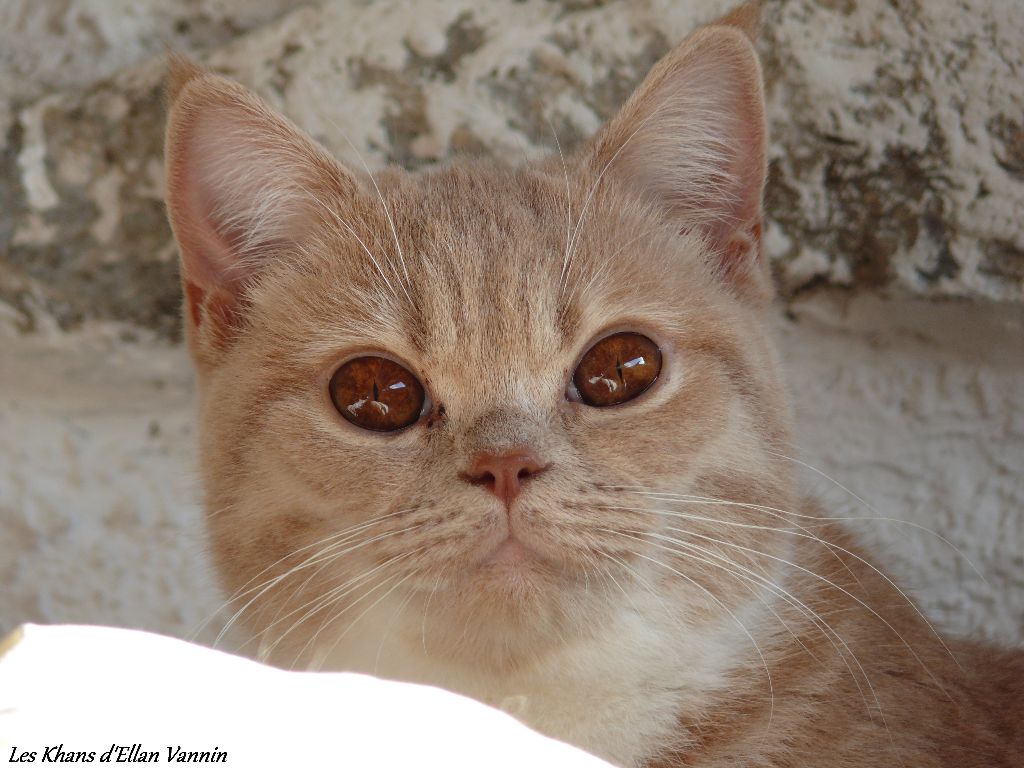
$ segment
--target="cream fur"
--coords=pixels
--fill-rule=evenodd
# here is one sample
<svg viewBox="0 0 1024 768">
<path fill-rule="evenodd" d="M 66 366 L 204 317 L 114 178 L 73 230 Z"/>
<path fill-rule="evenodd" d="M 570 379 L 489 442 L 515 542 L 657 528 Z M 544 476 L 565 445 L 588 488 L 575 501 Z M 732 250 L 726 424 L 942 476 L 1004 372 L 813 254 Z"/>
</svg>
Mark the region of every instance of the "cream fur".
<svg viewBox="0 0 1024 768">
<path fill-rule="evenodd" d="M 665 747 L 685 744 L 688 735 L 679 731 L 678 711 L 699 708 L 699 700 L 721 688 L 729 672 L 736 672 L 738 660 L 749 655 L 750 641 L 730 619 L 709 628 L 688 627 L 656 598 L 640 590 L 630 595 L 631 605 L 612 618 L 605 633 L 564 646 L 535 667 L 512 674 L 487 674 L 431 656 L 421 643 L 419 614 L 401 609 L 397 598 L 387 601 L 361 620 L 359 630 L 346 640 L 344 649 L 322 660 L 324 667 L 350 669 L 393 679 L 413 681 L 447 688 L 504 709 L 532 727 L 569 743 L 584 745 L 589 751 L 619 765 L 640 765 Z M 763 610 L 753 606 L 743 620 L 755 627 L 764 621 Z M 755 684 L 766 687 L 764 668 Z M 689 640 L 683 645 L 678 640 L 683 631 Z M 747 674 L 757 677 L 757 668 Z"/>
<path fill-rule="evenodd" d="M 353 669 L 448 687 L 508 709 L 533 726 L 627 766 L 1012 765 L 1024 744 L 1006 713 L 1024 686 L 985 676 L 994 658 L 1011 670 L 1024 667 L 1020 657 L 968 654 L 960 666 L 917 609 L 843 531 L 801 498 L 789 459 L 789 411 L 763 313 L 770 288 L 760 242 L 766 137 L 759 63 L 749 39 L 756 14 L 748 7 L 693 35 L 660 63 L 619 114 L 575 157 L 516 168 L 484 160 L 461 161 L 414 176 L 395 169 L 366 179 L 336 163 L 308 137 L 238 85 L 177 62 L 168 127 L 168 210 L 182 252 L 187 334 L 200 379 L 203 464 L 211 547 L 237 615 L 262 657 L 283 665 Z M 429 396 L 423 418 L 402 433 L 369 433 L 339 418 L 326 385 L 342 361 L 367 353 L 390 356 L 419 378 Z M 599 338 L 621 329 L 645 334 L 659 345 L 665 362 L 657 383 L 637 399 L 613 408 L 589 408 L 566 396 L 579 357 Z M 466 475 L 479 456 L 526 447 L 543 466 L 510 507 Z M 494 553 L 511 534 L 526 553 L 519 562 L 501 562 Z"/>
</svg>

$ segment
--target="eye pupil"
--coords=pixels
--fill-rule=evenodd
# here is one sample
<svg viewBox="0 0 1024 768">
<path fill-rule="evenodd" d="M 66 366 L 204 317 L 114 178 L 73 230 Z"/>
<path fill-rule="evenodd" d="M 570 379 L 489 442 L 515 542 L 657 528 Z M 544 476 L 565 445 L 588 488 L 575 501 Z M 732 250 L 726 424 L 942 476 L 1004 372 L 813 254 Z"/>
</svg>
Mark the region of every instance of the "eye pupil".
<svg viewBox="0 0 1024 768">
<path fill-rule="evenodd" d="M 376 356 L 365 356 L 352 359 L 342 365 L 333 375 L 329 386 L 331 399 L 339 413 L 348 421 L 364 429 L 381 432 L 397 431 L 415 423 L 421 415 L 425 398 L 423 387 L 411 372 L 399 364 L 387 358 Z"/>
<path fill-rule="evenodd" d="M 661 352 L 652 340 L 640 334 L 626 332 L 611 335 L 597 342 L 583 357 L 573 376 L 573 382 L 581 399 L 585 404 L 597 407 L 613 406 L 632 400 L 650 387 L 659 376 L 662 363 Z"/>
</svg>

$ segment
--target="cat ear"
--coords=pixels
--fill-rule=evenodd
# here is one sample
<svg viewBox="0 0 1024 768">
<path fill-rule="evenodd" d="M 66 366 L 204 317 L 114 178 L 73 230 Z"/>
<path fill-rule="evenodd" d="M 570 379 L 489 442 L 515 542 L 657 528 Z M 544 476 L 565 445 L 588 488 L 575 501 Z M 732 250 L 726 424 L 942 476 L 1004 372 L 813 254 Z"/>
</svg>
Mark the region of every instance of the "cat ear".
<svg viewBox="0 0 1024 768">
<path fill-rule="evenodd" d="M 593 171 L 626 184 L 661 211 L 666 221 L 681 231 L 698 230 L 707 236 L 712 249 L 715 271 L 738 293 L 763 299 L 771 297 L 770 278 L 762 251 L 762 195 L 766 173 L 766 126 L 761 69 L 752 41 L 759 23 L 759 3 L 748 3 L 716 22 L 697 31 L 660 61 L 620 111 L 593 140 L 589 158 Z"/>
<path fill-rule="evenodd" d="M 756 42 L 760 32 L 763 0 L 753 0 L 734 9 L 709 26 L 730 26 L 740 29 L 752 42 Z"/>
<path fill-rule="evenodd" d="M 351 194 L 354 182 L 350 175 L 311 138 L 240 85 L 206 71 L 180 56 L 171 56 L 168 84 L 169 111 L 166 138 L 166 202 L 172 228 L 180 249 L 182 278 L 186 297 L 186 320 L 192 332 L 224 342 L 242 319 L 245 288 L 276 253 L 300 242 L 327 212 L 322 201 L 335 199 L 338 194 Z"/>
</svg>

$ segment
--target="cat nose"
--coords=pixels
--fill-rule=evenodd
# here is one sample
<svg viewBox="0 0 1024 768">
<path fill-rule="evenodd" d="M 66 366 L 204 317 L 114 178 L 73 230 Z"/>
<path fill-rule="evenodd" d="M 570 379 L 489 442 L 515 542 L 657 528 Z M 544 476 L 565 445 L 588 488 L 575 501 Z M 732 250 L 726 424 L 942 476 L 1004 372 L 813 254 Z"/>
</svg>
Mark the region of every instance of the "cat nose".
<svg viewBox="0 0 1024 768">
<path fill-rule="evenodd" d="M 482 452 L 476 456 L 468 471 L 464 475 L 469 482 L 483 485 L 506 504 L 508 508 L 521 491 L 522 485 L 525 481 L 534 477 L 547 469 L 535 452 L 528 448 L 521 447 L 497 452 Z"/>
</svg>

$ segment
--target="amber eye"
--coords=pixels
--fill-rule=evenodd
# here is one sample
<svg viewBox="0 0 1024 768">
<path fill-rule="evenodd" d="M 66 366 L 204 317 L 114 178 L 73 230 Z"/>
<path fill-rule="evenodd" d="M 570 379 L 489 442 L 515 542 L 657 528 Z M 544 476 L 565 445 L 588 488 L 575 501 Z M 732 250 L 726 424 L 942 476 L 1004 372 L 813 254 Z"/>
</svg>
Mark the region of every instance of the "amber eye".
<svg viewBox="0 0 1024 768">
<path fill-rule="evenodd" d="M 635 398 L 651 386 L 657 379 L 661 370 L 662 358 L 660 350 L 651 339 L 639 334 L 625 332 L 609 336 L 596 343 L 583 357 L 573 376 L 573 383 L 581 401 L 591 406 L 600 407 L 617 405 Z"/>
<path fill-rule="evenodd" d="M 331 399 L 342 416 L 350 422 L 364 429 L 382 432 L 396 431 L 415 423 L 421 414 L 425 397 L 423 387 L 412 373 L 394 361 L 378 356 L 364 356 L 347 361 L 334 374 L 329 384 Z"/>
</svg>

